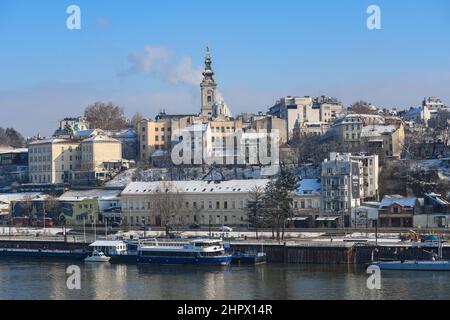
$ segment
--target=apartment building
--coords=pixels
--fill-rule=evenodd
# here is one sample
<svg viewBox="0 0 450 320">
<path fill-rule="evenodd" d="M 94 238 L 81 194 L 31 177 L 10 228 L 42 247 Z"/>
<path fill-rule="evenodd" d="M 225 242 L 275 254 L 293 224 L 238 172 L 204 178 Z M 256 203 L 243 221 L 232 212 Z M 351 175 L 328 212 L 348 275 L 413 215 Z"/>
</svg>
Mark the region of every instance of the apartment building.
<svg viewBox="0 0 450 320">
<path fill-rule="evenodd" d="M 381 157 L 400 158 L 403 150 L 405 136 L 403 120 L 396 118 L 386 118 L 378 115 L 364 114 L 349 114 L 337 120 L 325 134 L 326 139 L 333 139 L 343 146 L 351 150 L 355 150 L 378 154 Z"/>
<path fill-rule="evenodd" d="M 109 161 L 120 161 L 122 158 L 122 147 L 121 142 L 115 139 L 105 136 L 100 135 L 83 140 L 80 145 L 82 157 L 81 158 L 81 169 L 84 171 L 93 171 L 102 170 L 102 163 Z"/>
<path fill-rule="evenodd" d="M 75 139 L 71 139 L 53 138 L 33 141 L 29 145 L 29 181 L 32 183 L 50 183 L 54 184 L 65 183 L 75 180 L 80 180 L 84 173 L 92 173 L 94 180 L 97 172 L 103 171 L 102 166 L 103 162 L 122 159 L 121 143 L 117 140 L 104 136 L 96 136 L 85 140 Z"/>
<path fill-rule="evenodd" d="M 342 110 L 341 104 L 335 99 L 329 98 L 322 96 L 314 99 L 308 96 L 300 97 L 286 96 L 277 101 L 275 105 L 269 109 L 269 114 L 286 120 L 286 136 L 288 140 L 292 138 L 294 133 L 294 129 L 296 125 L 301 125 L 307 122 L 326 122 L 330 123 L 337 119 Z"/>
<path fill-rule="evenodd" d="M 79 170 L 81 169 L 81 157 L 80 140 L 75 139 L 71 139 L 49 138 L 51 139 L 38 140 L 31 142 L 28 147 L 29 153 L 29 181 L 32 183 L 49 183 L 54 184 L 67 182 L 70 180 L 72 171 Z"/>
<path fill-rule="evenodd" d="M 359 155 L 354 156 L 349 153 L 342 154 L 331 152 L 329 158 L 322 163 L 321 184 L 321 215 L 331 217 L 343 223 L 347 226 L 350 225 L 350 220 L 352 209 L 359 206 L 362 200 L 376 199 L 378 196 L 378 155 L 365 156 Z"/>
</svg>

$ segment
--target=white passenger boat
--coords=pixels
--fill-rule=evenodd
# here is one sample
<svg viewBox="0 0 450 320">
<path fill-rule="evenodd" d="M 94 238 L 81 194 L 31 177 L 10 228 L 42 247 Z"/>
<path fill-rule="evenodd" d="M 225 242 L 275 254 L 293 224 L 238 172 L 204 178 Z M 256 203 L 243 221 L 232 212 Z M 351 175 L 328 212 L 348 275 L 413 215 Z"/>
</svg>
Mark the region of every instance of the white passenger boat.
<svg viewBox="0 0 450 320">
<path fill-rule="evenodd" d="M 91 255 L 85 258 L 84 261 L 87 262 L 108 262 L 111 258 L 105 255 L 102 251 L 94 250 Z"/>
<path fill-rule="evenodd" d="M 141 241 L 138 246 L 137 255 L 137 261 L 141 263 L 170 264 L 210 265 L 229 265 L 232 259 L 232 255 L 225 252 L 225 250 L 221 240 L 202 239 L 188 240 L 183 241 L 175 240 L 163 240 L 153 239 L 151 240 Z"/>
</svg>

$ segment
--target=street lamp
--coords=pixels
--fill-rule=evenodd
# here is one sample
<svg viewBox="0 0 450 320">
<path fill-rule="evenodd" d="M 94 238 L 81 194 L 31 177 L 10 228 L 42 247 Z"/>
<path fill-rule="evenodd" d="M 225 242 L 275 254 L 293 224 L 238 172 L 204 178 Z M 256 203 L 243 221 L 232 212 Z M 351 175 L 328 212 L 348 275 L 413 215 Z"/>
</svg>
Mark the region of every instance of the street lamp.
<svg viewBox="0 0 450 320">
<path fill-rule="evenodd" d="M 146 224 L 145 217 L 142 217 L 142 221 L 144 233 L 144 240 L 146 237 Z"/>
</svg>

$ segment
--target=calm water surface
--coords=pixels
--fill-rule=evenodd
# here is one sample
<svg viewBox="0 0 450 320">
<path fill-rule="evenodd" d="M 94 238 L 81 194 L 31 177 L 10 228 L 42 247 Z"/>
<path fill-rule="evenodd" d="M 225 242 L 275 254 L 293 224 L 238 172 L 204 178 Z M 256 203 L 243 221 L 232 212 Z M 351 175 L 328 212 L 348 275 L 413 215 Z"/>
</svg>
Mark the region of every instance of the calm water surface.
<svg viewBox="0 0 450 320">
<path fill-rule="evenodd" d="M 34 260 L 2 259 L 0 261 L 0 299 L 165 299 L 309 299 L 450 299 L 450 272 L 420 272 L 382 271 L 382 290 L 367 290 L 366 283 L 368 276 L 363 268 L 354 266 L 294 265 L 270 264 L 254 266 L 206 267 L 136 265 L 114 264 L 86 264 L 82 262 L 53 262 Z M 69 290 L 66 285 L 66 267 L 76 263 L 81 269 L 81 290 Z"/>
</svg>

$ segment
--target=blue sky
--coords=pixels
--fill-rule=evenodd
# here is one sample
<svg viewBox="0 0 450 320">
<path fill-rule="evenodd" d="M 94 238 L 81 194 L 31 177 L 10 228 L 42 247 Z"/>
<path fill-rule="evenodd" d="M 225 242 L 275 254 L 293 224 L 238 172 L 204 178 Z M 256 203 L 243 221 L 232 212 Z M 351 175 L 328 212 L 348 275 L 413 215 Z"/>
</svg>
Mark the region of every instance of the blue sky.
<svg viewBox="0 0 450 320">
<path fill-rule="evenodd" d="M 53 133 L 59 118 L 81 114 L 87 105 L 100 100 L 111 101 L 124 107 L 128 116 L 140 111 L 145 117 L 152 117 L 161 109 L 171 112 L 198 112 L 200 103 L 198 77 L 203 61 L 206 43 L 211 47 L 214 68 L 220 92 L 234 114 L 244 111 L 264 111 L 282 95 L 321 95 L 336 96 L 346 105 L 362 98 L 381 106 L 403 108 L 419 104 L 425 96 L 435 95 L 450 103 L 450 0 L 423 1 L 419 0 L 377 1 L 356 0 L 326 1 L 222 0 L 218 1 L 190 0 L 138 1 L 66 0 L 0 0 L 0 126 L 14 126 L 28 136 L 38 133 L 45 135 Z M 368 30 L 366 26 L 367 8 L 371 3 L 381 7 L 382 30 Z M 66 8 L 73 3 L 81 8 L 81 30 L 67 30 L 66 25 Z"/>
</svg>

